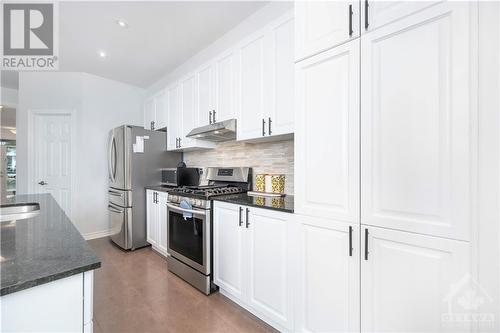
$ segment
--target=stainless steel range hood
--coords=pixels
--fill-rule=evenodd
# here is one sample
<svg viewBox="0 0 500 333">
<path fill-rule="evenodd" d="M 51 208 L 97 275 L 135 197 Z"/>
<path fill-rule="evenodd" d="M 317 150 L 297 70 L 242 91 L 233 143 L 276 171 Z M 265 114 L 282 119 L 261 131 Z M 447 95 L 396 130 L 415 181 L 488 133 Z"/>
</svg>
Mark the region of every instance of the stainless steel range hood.
<svg viewBox="0 0 500 333">
<path fill-rule="evenodd" d="M 236 119 L 231 119 L 229 120 L 223 121 L 208 125 L 200 127 L 194 129 L 185 136 L 190 137 L 209 141 L 220 142 L 232 140 L 236 140 Z"/>
</svg>

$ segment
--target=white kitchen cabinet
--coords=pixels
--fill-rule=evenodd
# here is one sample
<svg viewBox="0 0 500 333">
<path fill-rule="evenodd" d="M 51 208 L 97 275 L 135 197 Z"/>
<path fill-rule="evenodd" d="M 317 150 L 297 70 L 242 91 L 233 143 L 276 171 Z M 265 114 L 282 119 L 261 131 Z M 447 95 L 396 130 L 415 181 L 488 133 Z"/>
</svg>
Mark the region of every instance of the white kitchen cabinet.
<svg viewBox="0 0 500 333">
<path fill-rule="evenodd" d="M 151 244 L 154 250 L 166 256 L 168 252 L 168 242 L 167 225 L 168 221 L 167 212 L 167 198 L 168 194 L 165 192 L 149 190 L 146 190 L 146 220 L 147 242 Z"/>
<path fill-rule="evenodd" d="M 92 329 L 93 323 L 93 270 L 84 272 L 12 293 L 0 297 L 0 319 L 2 332 L 86 332 Z"/>
<path fill-rule="evenodd" d="M 267 108 L 265 96 L 268 81 L 271 75 L 265 68 L 266 64 L 266 40 L 264 32 L 253 36 L 239 48 L 239 52 L 241 68 L 240 84 L 241 88 L 241 95 L 239 99 L 239 110 L 240 114 L 239 118 L 237 135 L 239 140 L 251 139 L 264 136 L 267 129 L 264 124 L 267 120 Z"/>
<path fill-rule="evenodd" d="M 156 119 L 155 106 L 155 102 L 153 97 L 151 97 L 146 100 L 144 104 L 144 128 L 150 130 L 154 129 L 154 123 Z"/>
<path fill-rule="evenodd" d="M 464 2 L 446 2 L 429 8 L 371 32 L 361 37 L 361 69 L 363 78 L 361 82 L 361 154 L 363 161 L 361 168 L 362 185 L 361 190 L 361 223 L 377 226 L 455 239 L 469 240 L 472 211 L 474 177 L 472 161 L 475 155 L 477 136 L 474 130 L 476 115 L 473 99 L 477 85 L 473 63 L 477 62 L 473 45 L 477 34 L 476 3 Z"/>
<path fill-rule="evenodd" d="M 144 106 L 144 128 L 151 130 L 163 129 L 163 128 L 167 127 L 167 113 L 168 115 L 167 106 L 167 93 L 163 90 L 158 93 L 150 98 L 146 99 Z"/>
<path fill-rule="evenodd" d="M 183 136 L 182 111 L 182 86 L 180 82 L 179 82 L 168 88 L 168 116 L 167 139 L 167 150 L 176 150 L 180 149 L 180 143 L 182 143 L 182 139 L 178 140 Z"/>
<path fill-rule="evenodd" d="M 187 137 L 186 136 L 193 128 L 197 127 L 198 105 L 197 106 L 198 88 L 196 74 L 194 73 L 181 80 L 182 90 L 182 128 L 179 132 L 178 141 L 178 148 L 185 150 L 195 148 L 214 148 L 215 144 L 208 141 L 199 140 L 195 138 Z"/>
<path fill-rule="evenodd" d="M 240 88 L 239 107 L 238 140 L 248 140 L 260 138 L 264 138 L 293 133 L 294 129 L 294 59 L 293 55 L 294 49 L 294 29 L 292 13 L 288 13 L 278 19 L 269 26 L 248 38 L 238 48 L 241 68 L 240 75 Z"/>
<path fill-rule="evenodd" d="M 214 242 L 213 246 L 214 250 L 214 283 L 238 299 L 243 299 L 243 267 L 244 263 L 243 250 L 243 231 L 242 224 L 241 207 L 237 205 L 215 202 L 215 206 L 213 216 Z"/>
<path fill-rule="evenodd" d="M 300 60 L 329 49 L 355 38 L 359 37 L 360 31 L 359 21 L 360 5 L 359 1 L 355 0 L 351 1 L 297 1 L 295 4 L 295 59 Z"/>
<path fill-rule="evenodd" d="M 166 256 L 168 252 L 168 225 L 167 206 L 167 202 L 168 194 L 165 192 L 158 192 L 157 215 L 157 241 L 156 246 L 152 247 L 157 250 L 157 251 Z"/>
<path fill-rule="evenodd" d="M 385 1 L 361 0 L 361 34 L 366 33 L 376 29 L 382 26 L 407 16 L 425 8 L 441 2 L 442 1 Z"/>
<path fill-rule="evenodd" d="M 296 177 L 295 190 L 295 213 L 333 219 L 350 222 L 359 222 L 359 77 L 359 41 L 352 41 L 295 64 L 296 66 L 296 109 L 295 144 Z M 327 167 L 328 172 L 319 172 L 323 167 Z"/>
<path fill-rule="evenodd" d="M 237 117 L 236 109 L 238 96 L 238 88 L 239 72 L 240 68 L 238 64 L 236 51 L 232 49 L 223 54 L 215 60 L 215 78 L 216 82 L 215 99 L 215 107 L 212 116 L 212 122 L 219 122 Z"/>
<path fill-rule="evenodd" d="M 155 112 L 155 118 L 154 129 L 163 129 L 167 127 L 168 117 L 168 111 L 167 106 L 168 108 L 167 94 L 165 90 L 162 90 L 162 91 L 154 96 Z"/>
<path fill-rule="evenodd" d="M 275 136 L 294 133 L 295 112 L 295 103 L 294 99 L 295 89 L 294 38 L 294 21 L 293 12 L 285 15 L 271 25 L 269 33 L 270 41 L 269 71 L 272 75 L 269 81 L 271 85 L 267 91 L 270 95 L 269 99 L 268 132 L 268 136 Z M 271 124 L 269 126 L 269 120 L 271 120 Z"/>
<path fill-rule="evenodd" d="M 280 330 L 292 330 L 292 309 L 291 286 L 288 228 L 291 214 L 221 202 L 215 202 L 214 215 L 214 283 L 220 287 L 223 294 L 227 295 L 239 304 Z"/>
<path fill-rule="evenodd" d="M 213 112 L 215 109 L 215 67 L 213 63 L 209 63 L 201 67 L 197 72 L 197 100 L 198 104 L 197 105 L 196 126 L 203 126 L 211 124 L 213 121 Z"/>
<path fill-rule="evenodd" d="M 443 321 L 448 314 L 466 317 L 472 313 L 465 307 L 460 305 L 460 298 L 468 295 L 472 290 L 470 271 L 470 246 L 468 242 L 453 240 L 366 226 L 362 226 L 363 243 L 367 245 L 368 254 L 363 252 L 361 263 L 361 324 L 362 332 L 417 332 L 470 331 L 471 322 Z M 365 228 L 368 233 L 368 239 L 365 243 Z"/>
<path fill-rule="evenodd" d="M 152 190 L 146 190 L 146 209 L 147 241 L 149 243 L 152 245 L 156 245 L 158 241 L 158 207 L 156 202 L 157 198 L 157 192 Z"/>
<path fill-rule="evenodd" d="M 298 253 L 295 263 L 295 271 L 297 277 L 295 307 L 295 332 L 359 332 L 360 300 L 359 267 L 360 263 L 359 224 L 354 223 L 350 224 L 338 221 L 315 218 L 307 216 L 295 215 L 298 227 L 298 238 L 295 243 L 298 248 Z"/>
<path fill-rule="evenodd" d="M 248 305 L 253 309 L 281 327 L 291 329 L 293 309 L 291 299 L 290 269 L 288 231 L 288 222 L 290 214 L 252 207 L 244 207 L 246 212 L 245 221 L 245 246 L 247 251 L 245 261 L 247 268 L 248 285 L 247 298 Z"/>
</svg>

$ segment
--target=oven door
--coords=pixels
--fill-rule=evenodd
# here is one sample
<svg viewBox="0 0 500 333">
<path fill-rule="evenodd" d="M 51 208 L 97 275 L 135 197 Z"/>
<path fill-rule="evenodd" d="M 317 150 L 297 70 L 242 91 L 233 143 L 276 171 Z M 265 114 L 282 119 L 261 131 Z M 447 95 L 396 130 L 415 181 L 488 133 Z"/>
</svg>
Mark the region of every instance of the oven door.
<svg viewBox="0 0 500 333">
<path fill-rule="evenodd" d="M 210 267 L 210 210 L 197 209 L 189 210 L 182 208 L 175 204 L 167 202 L 168 227 L 168 253 L 172 256 L 190 266 L 203 274 L 207 275 L 211 274 Z M 193 217 L 185 219 L 182 213 L 191 213 Z"/>
</svg>

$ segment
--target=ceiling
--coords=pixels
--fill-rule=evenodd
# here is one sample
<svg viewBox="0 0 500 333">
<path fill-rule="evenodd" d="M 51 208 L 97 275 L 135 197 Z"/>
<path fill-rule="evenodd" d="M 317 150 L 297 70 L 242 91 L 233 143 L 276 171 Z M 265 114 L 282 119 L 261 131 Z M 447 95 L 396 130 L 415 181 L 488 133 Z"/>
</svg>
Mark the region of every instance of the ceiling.
<svg viewBox="0 0 500 333">
<path fill-rule="evenodd" d="M 60 71 L 81 71 L 146 88 L 210 44 L 267 3 L 262 1 L 184 2 L 139 2 L 60 2 Z M 122 28 L 116 23 L 116 19 L 122 19 L 128 24 L 128 28 Z M 99 57 L 99 50 L 107 53 L 105 58 Z"/>
</svg>

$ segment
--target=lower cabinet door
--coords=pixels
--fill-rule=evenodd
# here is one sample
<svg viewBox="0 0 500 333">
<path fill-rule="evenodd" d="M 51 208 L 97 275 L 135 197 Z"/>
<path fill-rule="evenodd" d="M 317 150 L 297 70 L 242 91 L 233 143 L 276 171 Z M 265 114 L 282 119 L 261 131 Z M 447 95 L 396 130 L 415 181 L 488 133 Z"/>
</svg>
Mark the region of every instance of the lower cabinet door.
<svg viewBox="0 0 500 333">
<path fill-rule="evenodd" d="M 471 331 L 470 320 L 461 320 L 470 315 L 469 309 L 474 306 L 470 301 L 475 301 L 474 284 L 470 274 L 469 251 L 471 246 L 466 242 L 366 226 L 362 225 L 361 234 L 364 245 L 361 261 L 361 326 L 363 332 L 467 332 Z"/>
<path fill-rule="evenodd" d="M 147 190 L 146 201 L 146 214 L 147 214 L 146 218 L 147 230 L 146 228 L 147 234 L 147 242 L 153 245 L 157 244 L 158 211 L 157 206 L 158 206 L 155 202 L 155 191 Z"/>
<path fill-rule="evenodd" d="M 245 215 L 248 219 L 245 224 L 245 236 L 247 253 L 246 260 L 248 283 L 248 292 L 247 301 L 249 306 L 270 320 L 286 329 L 290 329 L 292 312 L 291 300 L 289 259 L 288 252 L 289 248 L 287 227 L 289 214 L 249 207 L 245 207 Z M 247 208 L 250 214 L 246 214 Z"/>
<path fill-rule="evenodd" d="M 235 297 L 241 299 L 243 295 L 243 232 L 245 225 L 239 222 L 244 218 L 240 214 L 241 207 L 237 205 L 216 202 L 214 209 L 214 219 L 213 223 L 214 237 L 214 283 Z"/>
<path fill-rule="evenodd" d="M 296 293 L 295 332 L 359 332 L 360 300 L 360 266 L 359 225 L 297 215 L 295 217 L 298 225 L 297 238 L 298 255 L 295 270 L 297 276 Z"/>
<path fill-rule="evenodd" d="M 167 208 L 166 203 L 167 205 L 167 198 L 168 194 L 165 192 L 159 192 L 158 196 L 157 213 L 158 211 L 157 217 L 158 235 L 157 240 L 158 238 L 157 246 L 159 250 L 163 255 L 167 255 L 168 251 L 168 232 L 167 228 L 168 224 Z"/>
</svg>

